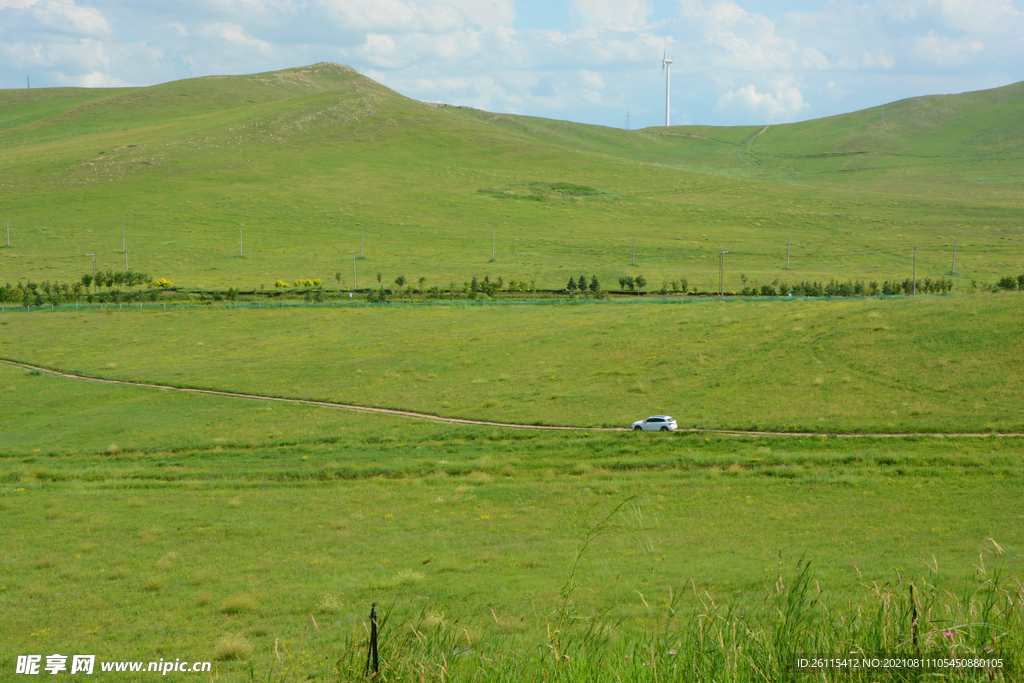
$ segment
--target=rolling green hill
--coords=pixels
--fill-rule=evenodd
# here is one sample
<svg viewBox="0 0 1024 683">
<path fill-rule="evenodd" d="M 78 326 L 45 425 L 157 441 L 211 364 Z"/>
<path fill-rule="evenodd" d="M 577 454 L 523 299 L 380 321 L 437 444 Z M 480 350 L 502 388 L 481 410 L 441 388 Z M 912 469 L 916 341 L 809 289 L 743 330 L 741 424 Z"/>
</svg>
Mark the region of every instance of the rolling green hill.
<svg viewBox="0 0 1024 683">
<path fill-rule="evenodd" d="M 10 625 L 0 660 L 44 652 L 94 653 L 99 660 L 211 661 L 216 680 L 365 680 L 367 613 L 373 600 L 381 613 L 382 674 L 389 680 L 634 680 L 779 680 L 793 675 L 788 652 L 902 652 L 920 637 L 921 653 L 1009 657 L 993 680 L 1015 680 L 1021 632 L 1021 447 L 1023 411 L 1021 292 L 885 299 L 686 300 L 659 306 L 630 301 L 541 305 L 352 306 L 114 305 L 81 311 L 7 308 L 0 316 L 0 357 L 38 367 L 0 363 L 0 523 L 14 542 L 4 554 L 0 606 Z M 653 287 L 682 276 L 704 291 L 718 285 L 719 251 L 727 250 L 726 288 L 745 282 L 908 278 L 916 245 L 918 278 L 948 276 L 953 238 L 958 238 L 957 288 L 1023 272 L 1021 86 L 951 97 L 919 98 L 873 110 L 787 126 L 618 130 L 414 102 L 339 65 L 319 64 L 275 73 L 194 79 L 147 88 L 0 91 L 0 230 L 10 218 L 11 246 L 0 232 L 0 281 L 78 279 L 96 253 L 99 269 L 122 268 L 121 223 L 132 267 L 188 287 L 254 287 L 316 276 L 351 288 L 352 256 L 365 238 L 359 285 L 391 283 L 397 275 L 443 287 L 488 274 L 559 288 L 570 276 L 644 274 Z M 287 402 L 180 392 L 101 381 L 141 382 L 414 410 L 450 417 L 586 427 L 547 431 L 433 423 Z M 815 432 L 765 437 L 604 431 L 656 412 L 674 414 L 682 427 Z M 976 680 L 972 668 L 948 672 L 948 680 Z M 55 376 L 41 368 L 68 370 L 100 381 Z"/>
<path fill-rule="evenodd" d="M 0 91 L 0 220 L 11 220 L 11 247 L 0 249 L 0 281 L 76 279 L 92 266 L 85 254 L 96 253 L 100 269 L 124 267 L 120 225 L 125 224 L 130 267 L 188 286 L 271 287 L 276 279 L 341 277 L 351 287 L 351 250 L 366 249 L 358 265 L 360 286 L 404 276 L 442 286 L 489 274 L 555 287 L 583 271 L 611 284 L 624 274 L 643 274 L 652 285 L 682 277 L 704 290 L 718 282 L 718 251 L 730 250 L 726 287 L 739 288 L 741 274 L 754 281 L 906 278 L 917 245 L 921 277 L 948 274 L 953 238 L 959 238 L 958 287 L 1020 271 L 1024 255 L 1020 191 L 1024 133 L 1019 115 L 1024 93 L 1020 84 L 982 93 L 908 100 L 879 109 L 791 125 L 741 128 L 677 127 L 628 131 L 415 102 L 339 65 L 321 64 L 274 73 L 193 79 L 146 88 Z M 793 239 L 791 270 L 785 271 L 786 240 Z M 633 233 L 637 235 L 637 267 L 631 267 Z M 566 193 L 558 183 L 588 188 Z M 491 233 L 496 237 L 495 262 L 491 262 Z"/>
<path fill-rule="evenodd" d="M 920 194 L 942 194 L 964 181 L 979 183 L 1002 182 L 1018 186 L 1024 181 L 1024 120 L 1020 115 L 1024 102 L 1024 82 L 996 89 L 955 95 L 911 98 L 879 107 L 843 115 L 785 125 L 734 127 L 679 126 L 631 132 L 469 110 L 467 115 L 513 131 L 531 134 L 572 147 L 585 146 L 608 154 L 645 162 L 704 172 L 727 171 L 745 176 L 758 176 L 821 184 L 853 185 L 888 191 L 910 191 Z M 925 174 L 930 182 L 894 188 L 890 179 Z"/>
</svg>

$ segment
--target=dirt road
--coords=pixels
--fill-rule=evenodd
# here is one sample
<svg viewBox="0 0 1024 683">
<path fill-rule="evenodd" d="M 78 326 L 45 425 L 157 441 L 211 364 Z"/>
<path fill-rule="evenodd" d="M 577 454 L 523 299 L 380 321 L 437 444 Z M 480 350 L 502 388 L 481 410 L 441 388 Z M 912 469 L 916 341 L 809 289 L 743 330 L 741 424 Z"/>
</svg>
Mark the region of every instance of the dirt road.
<svg viewBox="0 0 1024 683">
<path fill-rule="evenodd" d="M 369 413 L 378 413 L 413 419 L 445 423 L 522 429 L 549 430 L 627 431 L 628 427 L 611 427 L 539 425 L 499 422 L 440 416 L 427 413 L 343 403 L 189 387 L 182 387 L 156 383 L 114 379 L 82 375 L 8 359 L 0 359 L 0 363 L 27 370 L 44 372 L 51 375 L 73 380 L 135 387 L 250 400 L 279 402 Z M 1022 433 L 1001 433 L 979 432 L 945 433 L 906 432 L 900 433 L 858 433 L 790 432 L 729 429 L 713 429 L 694 427 L 679 430 L 675 433 L 702 433 L 733 436 L 872 438 L 900 438 L 916 436 L 931 436 L 937 438 L 982 438 L 995 436 L 1006 437 L 1022 437 Z"/>
</svg>

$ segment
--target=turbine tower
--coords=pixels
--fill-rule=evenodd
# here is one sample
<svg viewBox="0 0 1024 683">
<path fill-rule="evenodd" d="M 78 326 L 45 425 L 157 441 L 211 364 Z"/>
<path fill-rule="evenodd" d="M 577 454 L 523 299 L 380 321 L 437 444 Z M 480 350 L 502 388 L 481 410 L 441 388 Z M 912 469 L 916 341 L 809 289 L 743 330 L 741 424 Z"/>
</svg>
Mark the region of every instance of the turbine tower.
<svg viewBox="0 0 1024 683">
<path fill-rule="evenodd" d="M 667 58 L 667 43 L 665 49 L 663 52 L 662 69 L 665 73 L 666 78 L 665 123 L 666 127 L 670 126 L 670 69 L 673 61 Z"/>
</svg>

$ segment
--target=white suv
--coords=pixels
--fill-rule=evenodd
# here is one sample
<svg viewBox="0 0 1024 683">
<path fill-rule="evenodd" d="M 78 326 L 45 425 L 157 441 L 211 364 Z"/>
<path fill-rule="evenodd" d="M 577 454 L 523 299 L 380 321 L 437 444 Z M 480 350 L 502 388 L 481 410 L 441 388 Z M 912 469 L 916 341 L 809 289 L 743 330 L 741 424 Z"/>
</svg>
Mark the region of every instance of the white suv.
<svg viewBox="0 0 1024 683">
<path fill-rule="evenodd" d="M 631 427 L 635 431 L 639 430 L 654 431 L 674 431 L 678 429 L 675 419 L 669 416 L 660 415 L 650 417 L 645 420 L 634 422 Z"/>
</svg>

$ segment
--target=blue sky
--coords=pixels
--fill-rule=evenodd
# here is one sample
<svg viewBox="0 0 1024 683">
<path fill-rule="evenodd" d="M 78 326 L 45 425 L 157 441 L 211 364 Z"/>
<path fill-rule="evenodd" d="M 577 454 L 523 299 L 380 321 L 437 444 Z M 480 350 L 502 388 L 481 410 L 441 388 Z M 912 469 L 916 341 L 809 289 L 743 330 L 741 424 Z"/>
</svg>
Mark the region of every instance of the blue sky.
<svg viewBox="0 0 1024 683">
<path fill-rule="evenodd" d="M 880 2 L 781 0 L 374 0 L 167 0 L 157 3 L 126 0 L 0 0 L 0 88 L 23 88 L 29 76 L 33 87 L 148 85 L 197 76 L 262 72 L 328 60 L 345 64 L 403 94 L 421 100 L 619 127 L 638 128 L 664 124 L 665 82 L 661 67 L 663 50 L 672 61 L 671 122 L 722 125 L 790 122 L 852 111 L 911 96 L 979 90 L 1024 80 L 1024 0 L 888 0 Z"/>
</svg>

